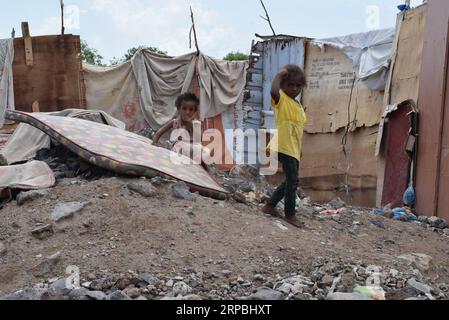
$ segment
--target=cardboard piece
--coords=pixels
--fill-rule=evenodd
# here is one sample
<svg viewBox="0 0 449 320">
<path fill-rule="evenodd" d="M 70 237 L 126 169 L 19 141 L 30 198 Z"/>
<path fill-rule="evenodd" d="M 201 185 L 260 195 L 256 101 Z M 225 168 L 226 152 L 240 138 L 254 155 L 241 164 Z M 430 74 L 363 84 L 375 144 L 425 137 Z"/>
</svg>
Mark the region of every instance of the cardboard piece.
<svg viewBox="0 0 449 320">
<path fill-rule="evenodd" d="M 305 129 L 307 133 L 333 133 L 353 122 L 354 126 L 352 130 L 362 127 L 369 127 L 377 125 L 380 120 L 383 108 L 383 92 L 369 90 L 363 82 L 355 79 L 356 70 L 351 61 L 338 49 L 325 45 L 322 51 L 318 46 L 308 43 L 307 50 L 305 72 L 308 83 L 302 99 L 308 116 L 308 123 Z"/>
</svg>

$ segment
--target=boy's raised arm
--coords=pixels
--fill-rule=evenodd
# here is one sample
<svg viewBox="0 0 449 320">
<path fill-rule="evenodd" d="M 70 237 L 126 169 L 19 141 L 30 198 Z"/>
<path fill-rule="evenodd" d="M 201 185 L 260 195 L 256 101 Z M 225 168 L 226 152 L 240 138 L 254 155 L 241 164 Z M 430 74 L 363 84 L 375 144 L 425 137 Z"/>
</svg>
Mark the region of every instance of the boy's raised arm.
<svg viewBox="0 0 449 320">
<path fill-rule="evenodd" d="M 278 104 L 280 99 L 280 94 L 281 84 L 284 79 L 287 78 L 289 73 L 287 69 L 282 69 L 276 76 L 274 80 L 273 81 L 271 91 L 271 95 L 276 104 Z"/>
</svg>

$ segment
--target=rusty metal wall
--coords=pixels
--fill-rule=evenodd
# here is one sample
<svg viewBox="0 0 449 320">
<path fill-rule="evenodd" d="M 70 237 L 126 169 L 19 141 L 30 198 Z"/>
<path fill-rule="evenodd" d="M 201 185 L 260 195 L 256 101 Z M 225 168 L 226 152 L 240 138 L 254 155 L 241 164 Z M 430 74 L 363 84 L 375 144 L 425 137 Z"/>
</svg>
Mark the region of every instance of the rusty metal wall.
<svg viewBox="0 0 449 320">
<path fill-rule="evenodd" d="M 420 214 L 437 215 L 448 218 L 449 197 L 447 197 L 448 176 L 447 151 L 449 146 L 447 137 L 449 128 L 448 115 L 443 112 L 449 108 L 449 104 L 446 100 L 446 86 L 448 74 L 447 70 L 448 54 L 448 33 L 449 11 L 449 0 L 429 0 L 423 53 L 419 95 L 420 123 L 420 131 L 418 156 L 416 190 L 417 194 L 417 209 Z"/>
<path fill-rule="evenodd" d="M 34 66 L 27 66 L 25 62 L 25 53 L 24 40 L 21 38 L 15 38 L 14 43 L 15 54 L 13 63 L 14 81 L 14 88 L 16 109 L 22 111 L 30 112 L 33 102 L 38 101 L 42 112 L 48 112 L 61 110 L 69 108 L 85 108 L 85 91 L 83 77 L 83 73 L 81 61 L 78 56 L 80 52 L 80 37 L 72 35 L 65 35 L 63 36 L 49 36 L 33 37 L 32 41 L 34 61 Z"/>
</svg>

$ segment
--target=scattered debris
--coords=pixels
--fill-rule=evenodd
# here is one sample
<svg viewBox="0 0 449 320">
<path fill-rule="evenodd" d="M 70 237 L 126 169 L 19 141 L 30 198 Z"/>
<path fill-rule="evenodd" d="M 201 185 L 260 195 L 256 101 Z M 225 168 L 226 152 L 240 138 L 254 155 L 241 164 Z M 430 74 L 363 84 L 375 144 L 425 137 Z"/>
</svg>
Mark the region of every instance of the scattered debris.
<svg viewBox="0 0 449 320">
<path fill-rule="evenodd" d="M 152 182 L 144 181 L 140 181 L 138 182 L 134 182 L 130 183 L 127 185 L 128 189 L 141 195 L 148 198 L 153 197 L 157 194 L 157 191 L 151 183 Z"/>
<path fill-rule="evenodd" d="M 49 237 L 54 234 L 53 226 L 48 224 L 46 225 L 41 225 L 32 230 L 31 233 L 34 237 L 38 239 L 43 240 Z"/>
<path fill-rule="evenodd" d="M 399 256 L 399 258 L 415 268 L 418 268 L 420 271 L 425 272 L 429 270 L 433 259 L 429 256 L 425 254 L 413 253 L 411 254 L 403 255 Z"/>
<path fill-rule="evenodd" d="M 61 220 L 72 217 L 74 214 L 79 212 L 83 210 L 86 204 L 85 203 L 75 202 L 71 202 L 67 203 L 58 203 L 51 214 L 51 217 L 53 221 L 58 222 Z"/>
<path fill-rule="evenodd" d="M 185 200 L 190 201 L 196 201 L 197 197 L 195 194 L 191 193 L 189 187 L 183 182 L 178 182 L 172 185 L 172 192 L 174 197 L 176 198 Z"/>
<path fill-rule="evenodd" d="M 17 205 L 21 206 L 27 202 L 29 202 L 35 200 L 39 198 L 46 197 L 49 193 L 49 191 L 47 190 L 31 190 L 33 191 L 21 192 L 17 195 L 16 201 L 17 200 Z"/>
</svg>

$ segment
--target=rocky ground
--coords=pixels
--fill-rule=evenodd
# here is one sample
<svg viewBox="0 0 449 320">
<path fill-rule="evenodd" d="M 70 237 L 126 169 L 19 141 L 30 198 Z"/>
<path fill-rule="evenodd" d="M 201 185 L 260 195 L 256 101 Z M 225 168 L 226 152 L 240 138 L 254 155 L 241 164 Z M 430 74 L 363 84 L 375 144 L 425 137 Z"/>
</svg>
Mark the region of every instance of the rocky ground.
<svg viewBox="0 0 449 320">
<path fill-rule="evenodd" d="M 220 175 L 219 180 L 234 194 L 230 200 L 221 202 L 190 193 L 182 183 L 156 178 L 151 180 L 110 177 L 89 181 L 78 177 L 64 178 L 68 174 L 60 174 L 57 186 L 49 190 L 18 193 L 16 200 L 0 208 L 0 295 L 1 299 L 148 300 L 171 299 L 198 300 L 203 299 L 336 300 L 380 298 L 391 300 L 418 299 L 449 299 L 449 230 L 443 220 L 422 218 L 415 222 L 404 222 L 376 215 L 372 209 L 348 207 L 338 199 L 326 205 L 314 205 L 305 197 L 298 206 L 299 216 L 307 227 L 298 229 L 278 219 L 260 213 L 261 202 L 270 192 L 266 184 L 248 182 L 248 173 L 236 172 L 233 179 Z M 80 271 L 79 289 L 67 289 L 67 278 L 76 280 L 69 272 Z M 378 286 L 377 295 L 365 294 L 363 286 Z M 344 209 L 336 213 L 322 213 L 325 209 Z"/>
</svg>

